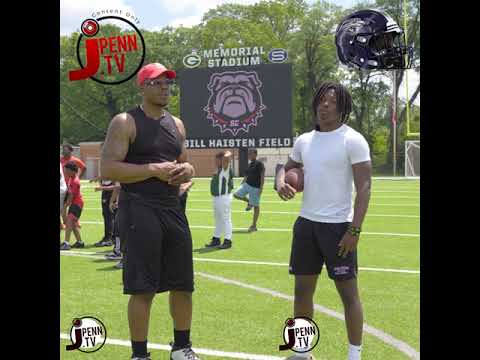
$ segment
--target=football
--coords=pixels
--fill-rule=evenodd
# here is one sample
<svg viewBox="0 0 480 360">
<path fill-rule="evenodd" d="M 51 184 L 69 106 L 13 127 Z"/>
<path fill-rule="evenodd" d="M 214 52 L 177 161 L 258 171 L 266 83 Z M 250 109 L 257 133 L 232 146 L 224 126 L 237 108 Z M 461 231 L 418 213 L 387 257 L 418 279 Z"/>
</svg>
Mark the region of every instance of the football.
<svg viewBox="0 0 480 360">
<path fill-rule="evenodd" d="M 291 186 L 298 192 L 302 192 L 304 188 L 304 174 L 302 169 L 298 168 L 293 168 L 288 171 L 285 175 L 285 182 Z"/>
</svg>

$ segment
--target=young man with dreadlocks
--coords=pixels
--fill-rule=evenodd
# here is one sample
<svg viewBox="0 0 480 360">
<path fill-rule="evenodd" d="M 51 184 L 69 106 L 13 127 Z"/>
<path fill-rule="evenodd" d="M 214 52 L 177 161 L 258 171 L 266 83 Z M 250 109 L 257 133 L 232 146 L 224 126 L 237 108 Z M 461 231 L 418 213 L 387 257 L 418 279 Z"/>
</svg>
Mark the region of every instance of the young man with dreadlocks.
<svg viewBox="0 0 480 360">
<path fill-rule="evenodd" d="M 295 189 L 285 183 L 285 172 L 293 168 L 304 168 L 304 191 L 301 211 L 294 225 L 289 272 L 295 276 L 294 316 L 313 318 L 313 298 L 318 277 L 325 262 L 329 277 L 334 281 L 344 306 L 346 325 L 349 343 L 348 360 L 360 360 L 363 322 L 363 312 L 357 285 L 357 247 L 363 221 L 369 205 L 371 181 L 371 166 L 369 146 L 363 136 L 346 124 L 352 108 L 352 100 L 348 91 L 343 85 L 326 82 L 321 85 L 314 95 L 312 103 L 315 129 L 298 137 L 286 165 L 277 174 L 276 182 L 279 196 L 286 201 L 295 197 Z M 291 359 L 314 359 L 309 352 L 295 354 Z M 356 191 L 355 205 L 352 207 L 353 184 Z"/>
</svg>

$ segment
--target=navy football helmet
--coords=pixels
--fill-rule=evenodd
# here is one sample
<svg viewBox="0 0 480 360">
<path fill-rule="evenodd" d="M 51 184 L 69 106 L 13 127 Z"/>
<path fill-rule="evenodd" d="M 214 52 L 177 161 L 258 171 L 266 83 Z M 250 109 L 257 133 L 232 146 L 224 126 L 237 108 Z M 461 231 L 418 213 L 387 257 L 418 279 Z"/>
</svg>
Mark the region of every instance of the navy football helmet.
<svg viewBox="0 0 480 360">
<path fill-rule="evenodd" d="M 361 10 L 355 12 L 344 18 L 338 26 L 336 32 L 335 40 L 338 56 L 341 63 L 349 67 L 366 70 L 382 70 L 405 69 L 410 68 L 413 55 L 413 47 L 405 45 L 405 37 L 404 32 L 394 20 L 388 15 L 382 12 L 375 10 Z"/>
</svg>

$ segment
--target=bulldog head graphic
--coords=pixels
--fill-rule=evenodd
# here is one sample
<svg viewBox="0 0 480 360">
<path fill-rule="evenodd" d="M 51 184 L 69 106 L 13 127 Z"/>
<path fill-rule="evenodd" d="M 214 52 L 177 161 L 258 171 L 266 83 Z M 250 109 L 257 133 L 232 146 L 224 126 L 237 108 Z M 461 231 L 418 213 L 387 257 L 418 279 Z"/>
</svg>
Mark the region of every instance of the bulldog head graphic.
<svg viewBox="0 0 480 360">
<path fill-rule="evenodd" d="M 266 108 L 262 101 L 262 97 L 259 89 L 262 85 L 256 72 L 238 71 L 229 71 L 221 73 L 215 73 L 211 75 L 210 81 L 207 87 L 210 92 L 210 96 L 207 106 L 203 109 L 208 113 L 207 117 L 213 121 L 213 126 L 219 126 L 221 133 L 230 132 L 235 136 L 242 130 L 248 133 L 250 126 L 256 126 L 258 118 L 262 116 L 262 111 Z"/>
</svg>

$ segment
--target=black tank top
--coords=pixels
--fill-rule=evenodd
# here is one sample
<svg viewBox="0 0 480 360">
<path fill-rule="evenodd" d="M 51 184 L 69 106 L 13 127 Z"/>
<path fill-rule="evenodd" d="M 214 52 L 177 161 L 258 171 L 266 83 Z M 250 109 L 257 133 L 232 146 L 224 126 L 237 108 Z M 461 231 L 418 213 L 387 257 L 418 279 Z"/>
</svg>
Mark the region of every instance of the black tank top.
<svg viewBox="0 0 480 360">
<path fill-rule="evenodd" d="M 171 115 L 166 110 L 162 118 L 156 120 L 148 117 L 138 105 L 136 108 L 127 112 L 135 120 L 136 133 L 134 142 L 130 144 L 126 157 L 124 161 L 128 163 L 138 164 L 157 163 L 174 161 L 180 156 L 182 148 L 181 140 L 176 127 L 175 121 Z M 171 185 L 157 178 L 150 178 L 143 181 L 127 184 L 121 183 L 122 190 L 131 195 L 153 204 L 164 207 L 177 207 L 179 203 L 179 187 Z"/>
</svg>

